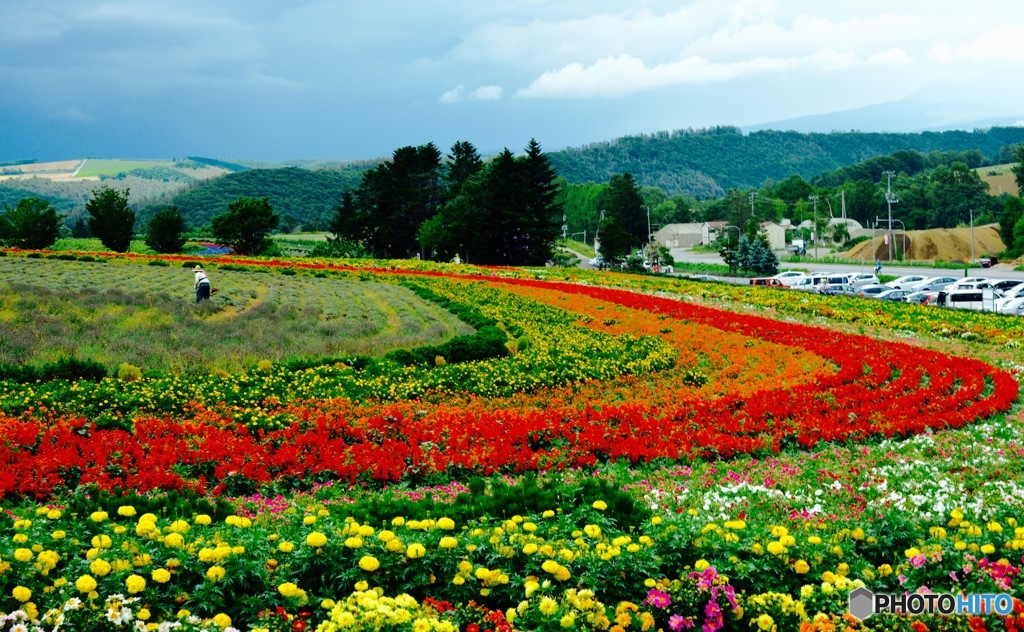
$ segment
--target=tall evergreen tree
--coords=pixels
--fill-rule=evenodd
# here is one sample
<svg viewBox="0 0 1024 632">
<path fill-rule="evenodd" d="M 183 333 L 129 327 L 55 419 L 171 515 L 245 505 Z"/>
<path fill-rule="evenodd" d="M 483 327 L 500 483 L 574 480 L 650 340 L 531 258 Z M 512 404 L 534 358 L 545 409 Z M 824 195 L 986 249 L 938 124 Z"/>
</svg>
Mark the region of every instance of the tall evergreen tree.
<svg viewBox="0 0 1024 632">
<path fill-rule="evenodd" d="M 527 147 L 526 154 L 521 163 L 526 205 L 524 223 L 526 243 L 524 265 L 542 265 L 552 257 L 555 243 L 560 234 L 565 211 L 558 201 L 557 174 L 536 140 L 532 138 Z"/>
<path fill-rule="evenodd" d="M 457 141 L 452 147 L 448 160 L 447 169 L 444 180 L 445 184 L 445 199 L 449 200 L 458 195 L 464 183 L 479 172 L 483 165 L 482 160 L 473 144 L 467 141 Z"/>
<path fill-rule="evenodd" d="M 1024 196 L 1024 144 L 1020 144 L 1014 150 L 1012 156 L 1016 164 L 1011 167 L 1011 170 L 1014 175 L 1015 181 L 1018 188 L 1018 196 Z"/>
<path fill-rule="evenodd" d="M 99 189 L 93 191 L 93 197 L 86 202 L 86 211 L 90 214 L 89 227 L 92 234 L 99 238 L 104 246 L 116 252 L 125 252 L 129 249 L 136 218 L 135 212 L 130 209 L 128 201 L 129 195 L 129 189 L 119 191 L 104 185 Z"/>
<path fill-rule="evenodd" d="M 612 236 L 617 243 L 621 237 L 616 230 L 614 235 L 606 235 L 608 224 L 615 224 L 628 238 L 629 249 L 641 246 L 649 240 L 647 232 L 647 217 L 639 185 L 630 173 L 626 173 L 619 175 L 613 175 L 600 200 L 600 206 L 605 215 L 605 222 L 601 227 L 602 254 L 609 260 L 604 250 L 608 237 Z M 628 254 L 628 249 L 623 255 Z"/>
</svg>

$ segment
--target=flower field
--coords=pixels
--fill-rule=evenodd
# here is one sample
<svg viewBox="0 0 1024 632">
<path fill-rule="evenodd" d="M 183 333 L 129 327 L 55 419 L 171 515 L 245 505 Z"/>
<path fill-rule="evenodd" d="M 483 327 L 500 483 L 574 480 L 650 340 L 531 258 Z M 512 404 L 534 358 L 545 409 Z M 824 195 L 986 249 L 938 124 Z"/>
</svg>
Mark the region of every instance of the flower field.
<svg viewBox="0 0 1024 632">
<path fill-rule="evenodd" d="M 0 381 L 0 487 L 6 516 L 0 530 L 0 629 L 523 630 L 1024 630 L 1024 607 L 1008 616 L 876 615 L 862 622 L 847 616 L 847 594 L 858 585 L 879 592 L 1009 593 L 1018 599 L 1024 540 L 1019 483 L 1024 446 L 1018 382 L 1024 370 L 1016 320 L 933 310 L 894 312 L 869 302 L 816 303 L 784 293 L 624 275 L 392 263 L 384 267 L 221 258 L 207 266 L 228 288 L 202 319 L 260 302 L 269 314 L 296 303 L 309 318 L 362 301 L 380 304 L 364 314 L 395 314 L 387 328 L 401 332 L 421 300 L 439 324 L 426 354 L 372 353 L 397 337 L 344 352 L 277 349 L 202 376 L 168 370 L 108 373 L 104 378 Z M 30 261 L 14 251 L 0 259 L 0 271 L 34 263 L 100 267 L 118 278 L 180 274 L 185 258 L 110 257 L 101 261 Z M 157 307 L 97 307 L 111 329 L 131 321 L 137 336 L 171 348 Z M 500 330 L 500 349 L 466 356 L 468 322 Z M 11 292 L 0 303 L 0 321 L 24 322 L 25 305 Z M 36 296 L 36 309 L 72 310 L 56 290 Z"/>
</svg>

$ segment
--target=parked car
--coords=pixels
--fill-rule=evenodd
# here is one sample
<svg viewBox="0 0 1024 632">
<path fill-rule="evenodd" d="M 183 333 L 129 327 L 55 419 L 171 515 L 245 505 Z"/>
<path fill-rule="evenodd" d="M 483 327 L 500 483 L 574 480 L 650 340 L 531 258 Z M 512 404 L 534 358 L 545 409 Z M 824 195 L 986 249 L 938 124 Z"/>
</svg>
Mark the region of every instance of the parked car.
<svg viewBox="0 0 1024 632">
<path fill-rule="evenodd" d="M 871 285 L 877 285 L 881 283 L 875 274 L 865 273 L 856 273 L 848 275 L 848 283 L 856 287 L 861 287 Z"/>
<path fill-rule="evenodd" d="M 765 278 L 754 278 L 750 279 L 750 285 L 759 286 L 785 287 L 781 280 L 774 277 L 767 277 Z"/>
<path fill-rule="evenodd" d="M 1019 297 L 997 299 L 995 302 L 995 309 L 998 313 L 1022 316 L 1024 316 L 1024 296 L 1017 296 Z"/>
<path fill-rule="evenodd" d="M 597 256 L 589 261 L 590 265 L 596 268 L 603 269 L 605 266 L 605 262 L 602 256 Z"/>
<path fill-rule="evenodd" d="M 885 283 L 885 285 L 894 289 L 906 289 L 924 281 L 928 278 L 921 275 L 905 275 Z"/>
<path fill-rule="evenodd" d="M 994 265 L 998 264 L 998 259 L 994 255 L 989 257 L 982 257 L 977 260 L 978 264 L 983 268 L 989 268 Z"/>
<path fill-rule="evenodd" d="M 940 277 L 931 277 L 922 282 L 915 285 L 910 288 L 916 291 L 932 291 L 937 292 L 956 282 L 958 280 L 954 277 L 942 276 Z"/>
<path fill-rule="evenodd" d="M 1007 292 L 1024 284 L 1024 281 L 1017 279 L 1009 279 L 996 281 L 992 283 L 994 287 L 1004 293 L 1005 296 Z"/>
<path fill-rule="evenodd" d="M 787 270 L 777 274 L 772 277 L 781 281 L 783 285 L 789 286 L 798 279 L 804 278 L 808 275 L 802 272 Z"/>
<path fill-rule="evenodd" d="M 715 276 L 704 274 L 700 274 L 698 275 L 692 275 L 686 278 L 693 280 L 709 282 L 717 282 L 721 280 Z"/>
<path fill-rule="evenodd" d="M 995 311 L 995 304 L 996 294 L 994 288 L 989 287 L 985 288 L 950 288 L 940 291 L 936 300 L 936 305 L 957 309 L 968 309 L 980 311 Z"/>
<path fill-rule="evenodd" d="M 892 289 L 884 285 L 879 284 L 877 285 L 871 285 L 859 287 L 856 296 L 867 298 L 876 298 L 880 293 L 888 291 Z"/>
<path fill-rule="evenodd" d="M 823 283 L 818 286 L 818 293 L 825 295 L 847 295 L 852 296 L 856 294 L 858 288 L 848 283 L 831 284 Z"/>
<path fill-rule="evenodd" d="M 958 279 L 953 285 L 957 287 L 960 287 L 968 285 L 975 285 L 979 283 L 991 283 L 990 279 L 986 277 L 981 277 L 971 276 Z"/>
<path fill-rule="evenodd" d="M 889 289 L 878 294 L 873 298 L 884 300 L 903 302 L 908 295 L 912 294 L 912 290 L 894 289 Z"/>
<path fill-rule="evenodd" d="M 809 276 L 804 276 L 806 277 L 793 281 L 788 287 L 791 289 L 802 291 L 815 291 L 817 287 L 813 278 Z"/>
<path fill-rule="evenodd" d="M 904 301 L 908 303 L 913 303 L 923 305 L 935 304 L 938 295 L 938 291 L 912 291 L 904 297 Z"/>
</svg>

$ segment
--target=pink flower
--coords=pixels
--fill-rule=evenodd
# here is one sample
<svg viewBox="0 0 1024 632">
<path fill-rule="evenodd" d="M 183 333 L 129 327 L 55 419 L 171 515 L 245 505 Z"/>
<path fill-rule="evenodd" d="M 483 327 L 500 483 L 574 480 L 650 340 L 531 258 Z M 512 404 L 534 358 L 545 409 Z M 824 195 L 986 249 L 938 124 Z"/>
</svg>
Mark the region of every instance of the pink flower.
<svg viewBox="0 0 1024 632">
<path fill-rule="evenodd" d="M 669 628 L 674 632 L 680 632 L 683 630 L 688 630 L 694 628 L 694 621 L 692 617 L 684 617 L 680 615 L 672 615 L 669 620 Z"/>
<path fill-rule="evenodd" d="M 653 587 L 648 593 L 645 603 L 660 609 L 668 607 L 671 603 L 671 599 L 669 594 Z"/>
</svg>

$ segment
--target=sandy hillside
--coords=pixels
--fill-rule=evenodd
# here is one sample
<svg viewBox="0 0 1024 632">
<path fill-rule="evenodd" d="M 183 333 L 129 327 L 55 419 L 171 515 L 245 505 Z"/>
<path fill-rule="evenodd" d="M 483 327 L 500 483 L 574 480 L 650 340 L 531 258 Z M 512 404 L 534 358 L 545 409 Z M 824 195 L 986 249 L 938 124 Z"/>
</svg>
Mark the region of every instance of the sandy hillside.
<svg viewBox="0 0 1024 632">
<path fill-rule="evenodd" d="M 934 229 L 919 231 L 895 231 L 895 243 L 900 245 L 901 250 L 905 242 L 907 253 L 904 259 L 939 261 L 949 262 L 969 260 L 971 256 L 971 228 L 953 228 L 951 229 Z M 974 253 L 976 258 L 992 254 L 996 255 L 1006 249 L 998 233 L 998 225 L 974 226 Z M 843 256 L 849 259 L 861 259 L 872 260 L 876 258 L 884 261 L 888 259 L 889 248 L 880 232 L 874 241 L 875 255 L 872 255 L 872 242 L 868 241 L 858 244 Z"/>
<path fill-rule="evenodd" d="M 63 161 L 13 165 L 0 167 L 0 180 L 9 179 L 21 179 L 35 177 L 49 178 L 55 180 L 64 180 L 71 179 L 80 166 L 84 163 L 83 159 Z"/>
</svg>

